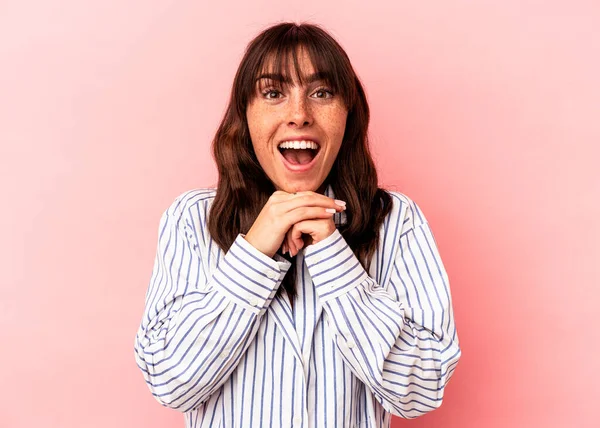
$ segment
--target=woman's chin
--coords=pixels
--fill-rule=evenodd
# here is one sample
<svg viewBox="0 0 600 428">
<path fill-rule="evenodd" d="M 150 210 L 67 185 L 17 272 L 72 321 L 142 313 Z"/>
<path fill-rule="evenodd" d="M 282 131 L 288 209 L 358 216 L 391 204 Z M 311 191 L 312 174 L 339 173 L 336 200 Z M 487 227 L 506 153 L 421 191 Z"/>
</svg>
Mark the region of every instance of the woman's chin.
<svg viewBox="0 0 600 428">
<path fill-rule="evenodd" d="M 276 189 L 284 191 L 288 193 L 294 193 L 308 191 L 317 192 L 322 186 L 318 183 L 302 183 L 304 182 L 292 183 L 288 182 L 281 185 L 275 184 Z"/>
</svg>

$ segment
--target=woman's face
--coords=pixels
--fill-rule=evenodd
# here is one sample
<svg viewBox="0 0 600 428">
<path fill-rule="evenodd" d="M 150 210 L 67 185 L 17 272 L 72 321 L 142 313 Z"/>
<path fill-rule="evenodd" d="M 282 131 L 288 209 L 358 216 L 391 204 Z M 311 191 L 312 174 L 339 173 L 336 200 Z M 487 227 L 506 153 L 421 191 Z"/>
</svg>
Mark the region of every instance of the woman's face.
<svg viewBox="0 0 600 428">
<path fill-rule="evenodd" d="M 299 81 L 283 82 L 281 76 L 262 75 L 257 79 L 255 89 L 256 95 L 247 107 L 246 113 L 252 144 L 261 167 L 277 189 L 291 193 L 301 191 L 323 191 L 322 185 L 329 173 L 336 158 L 342 143 L 348 112 L 341 96 L 333 93 L 323 80 L 311 77 L 315 71 L 307 53 L 299 49 L 298 58 L 304 84 L 300 85 Z"/>
</svg>

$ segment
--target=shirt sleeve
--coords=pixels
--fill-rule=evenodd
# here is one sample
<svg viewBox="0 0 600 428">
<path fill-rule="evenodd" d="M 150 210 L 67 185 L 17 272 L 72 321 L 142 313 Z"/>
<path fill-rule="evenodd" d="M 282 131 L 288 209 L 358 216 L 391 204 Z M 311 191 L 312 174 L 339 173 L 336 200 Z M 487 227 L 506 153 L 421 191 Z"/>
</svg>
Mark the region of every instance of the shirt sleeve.
<svg viewBox="0 0 600 428">
<path fill-rule="evenodd" d="M 184 412 L 191 410 L 207 400 L 229 377 L 257 333 L 262 318 L 291 263 L 277 255 L 272 259 L 257 250 L 240 233 L 211 276 L 206 272 L 210 255 L 199 238 L 208 234 L 204 223 L 199 226 L 205 230 L 198 230 L 197 222 L 191 221 L 188 204 L 181 196 L 163 214 L 160 221 L 158 244 L 154 266 L 146 296 L 143 318 L 135 338 L 135 359 L 153 395 L 162 405 Z"/>
<path fill-rule="evenodd" d="M 385 288 L 370 277 L 338 230 L 324 240 L 305 249 L 305 260 L 317 292 L 322 303 L 328 328 L 332 331 L 337 348 L 346 364 L 361 381 L 370 388 L 374 396 L 387 411 L 404 418 L 414 418 L 441 406 L 445 388 L 455 369 L 461 353 L 455 327 L 448 278 L 442 263 L 430 228 L 418 206 L 411 201 L 412 209 L 406 211 L 418 214 L 404 222 L 397 238 L 398 245 L 389 282 Z"/>
</svg>

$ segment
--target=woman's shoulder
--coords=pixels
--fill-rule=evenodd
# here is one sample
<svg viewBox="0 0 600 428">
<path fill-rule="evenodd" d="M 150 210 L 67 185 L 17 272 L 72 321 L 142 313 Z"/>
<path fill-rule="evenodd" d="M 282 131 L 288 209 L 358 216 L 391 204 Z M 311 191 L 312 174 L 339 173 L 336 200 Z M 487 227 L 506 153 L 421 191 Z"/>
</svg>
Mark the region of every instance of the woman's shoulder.
<svg viewBox="0 0 600 428">
<path fill-rule="evenodd" d="M 215 188 L 207 187 L 205 188 L 198 188 L 187 190 L 183 192 L 176 196 L 174 202 L 178 202 L 183 203 L 186 205 L 192 205 L 197 204 L 204 201 L 208 201 L 214 199 L 216 195 L 217 189 Z"/>
<path fill-rule="evenodd" d="M 422 211 L 413 198 L 402 192 L 396 190 L 382 189 L 391 196 L 392 206 L 388 215 L 388 216 L 402 221 L 402 228 L 405 229 L 411 228 L 427 222 L 427 221 Z"/>
<path fill-rule="evenodd" d="M 166 210 L 166 212 L 179 218 L 188 214 L 190 211 L 194 212 L 203 212 L 208 205 L 213 201 L 216 195 L 216 188 L 206 187 L 208 188 L 198 188 L 187 190 L 176 195 Z"/>
</svg>

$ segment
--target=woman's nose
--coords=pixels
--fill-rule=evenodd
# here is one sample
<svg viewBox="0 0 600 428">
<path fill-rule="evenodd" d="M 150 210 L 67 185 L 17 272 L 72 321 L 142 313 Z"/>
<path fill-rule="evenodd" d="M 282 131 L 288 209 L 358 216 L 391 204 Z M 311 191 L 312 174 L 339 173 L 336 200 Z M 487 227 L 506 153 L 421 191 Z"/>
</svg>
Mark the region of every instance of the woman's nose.
<svg viewBox="0 0 600 428">
<path fill-rule="evenodd" d="M 312 113 L 309 104 L 304 96 L 292 96 L 289 101 L 288 122 L 289 125 L 304 126 L 310 125 L 312 122 Z"/>
</svg>

